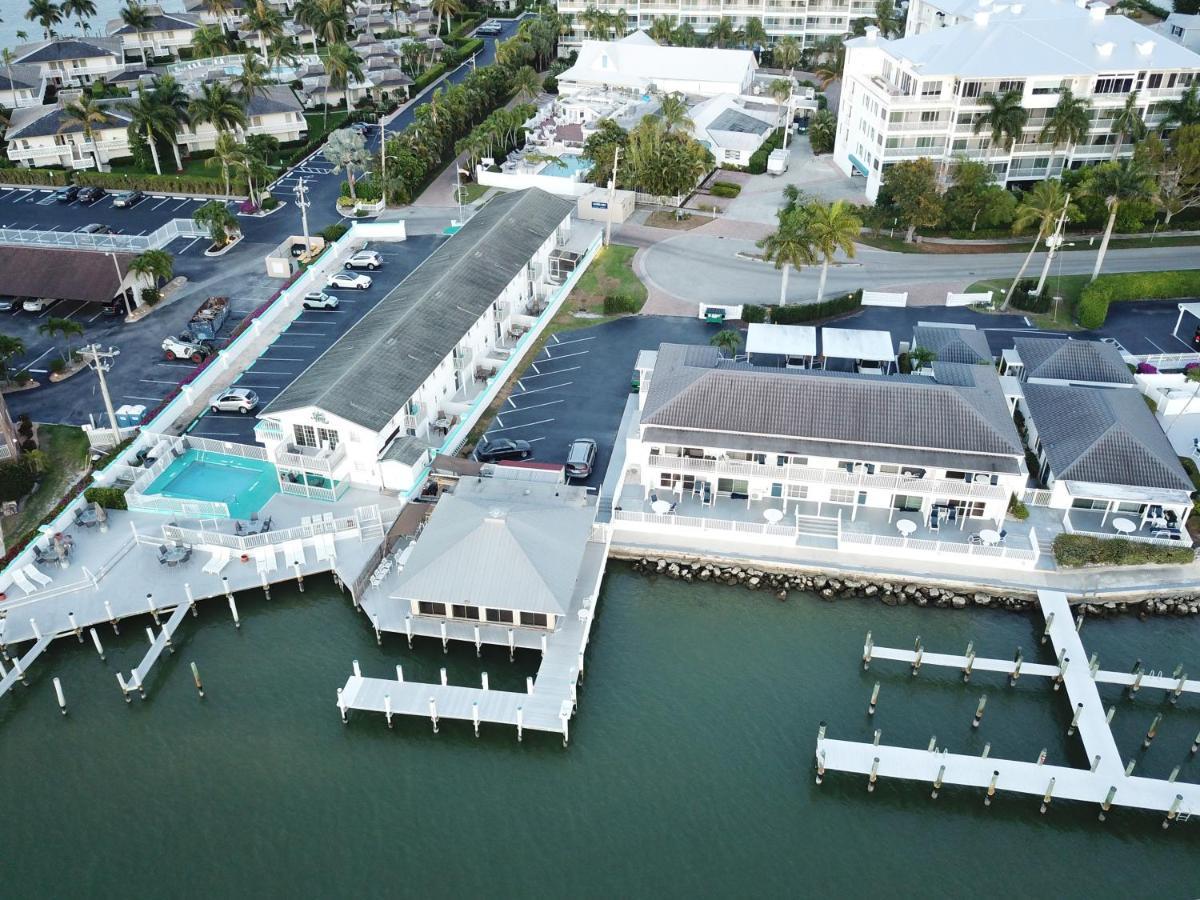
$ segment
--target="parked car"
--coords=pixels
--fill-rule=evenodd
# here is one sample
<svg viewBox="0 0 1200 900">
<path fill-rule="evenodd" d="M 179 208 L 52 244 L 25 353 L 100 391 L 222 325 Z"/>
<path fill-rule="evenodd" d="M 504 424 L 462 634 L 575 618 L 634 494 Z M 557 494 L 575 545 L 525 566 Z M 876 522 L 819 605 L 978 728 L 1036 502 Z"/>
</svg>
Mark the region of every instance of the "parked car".
<svg viewBox="0 0 1200 900">
<path fill-rule="evenodd" d="M 532 456 L 532 449 L 529 441 L 506 439 L 501 439 L 487 440 L 475 449 L 475 455 L 480 462 L 496 462 L 504 460 L 524 460 Z"/>
<path fill-rule="evenodd" d="M 231 388 L 213 396 L 210 401 L 210 408 L 212 412 L 236 412 L 246 416 L 258 406 L 259 399 L 256 393 L 248 389 L 240 388 Z"/>
<path fill-rule="evenodd" d="M 107 192 L 104 188 L 96 186 L 90 186 L 82 189 L 79 193 L 78 198 L 81 204 L 91 205 L 106 196 Z"/>
<path fill-rule="evenodd" d="M 489 20 L 478 27 L 476 31 L 476 35 L 494 35 L 502 33 L 503 27 L 499 21 L 493 20 Z"/>
<path fill-rule="evenodd" d="M 138 190 L 121 191 L 114 195 L 113 206 L 120 208 L 128 208 L 133 206 L 145 199 L 144 191 Z"/>
<path fill-rule="evenodd" d="M 25 300 L 22 304 L 22 309 L 27 312 L 42 312 L 56 301 L 50 298 L 32 298 Z"/>
<path fill-rule="evenodd" d="M 381 267 L 383 263 L 382 257 L 375 251 L 366 250 L 356 253 L 346 260 L 345 265 L 345 269 L 358 269 L 365 268 L 371 270 L 375 270 Z"/>
<path fill-rule="evenodd" d="M 576 477 L 585 478 L 592 473 L 597 450 L 597 446 L 595 440 L 587 438 L 580 438 L 573 441 L 569 446 L 565 468 L 568 477 Z"/>
<path fill-rule="evenodd" d="M 112 230 L 109 226 L 99 223 L 90 223 L 77 229 L 77 232 L 82 234 L 101 235 L 111 234 Z"/>
<path fill-rule="evenodd" d="M 320 291 L 305 293 L 302 303 L 304 308 L 318 310 L 337 309 L 340 302 L 337 297 Z"/>
<path fill-rule="evenodd" d="M 80 191 L 80 187 L 76 185 L 70 185 L 60 188 L 55 191 L 52 196 L 55 201 L 62 203 L 70 203 L 77 199 Z"/>
<path fill-rule="evenodd" d="M 0 312 L 10 312 L 17 308 L 18 304 L 17 298 L 7 297 L 0 297 Z"/>
<path fill-rule="evenodd" d="M 354 122 L 349 126 L 351 130 L 361 135 L 366 136 L 369 134 L 374 126 L 369 123 L 363 122 Z"/>
<path fill-rule="evenodd" d="M 193 339 L 191 335 L 185 333 L 175 337 L 170 336 L 163 340 L 161 345 L 167 360 L 188 359 L 195 363 L 203 362 L 213 351 L 212 347 L 206 342 Z"/>
<path fill-rule="evenodd" d="M 370 276 L 345 272 L 341 272 L 333 275 L 327 280 L 327 287 L 338 289 L 350 289 L 365 290 L 371 287 L 372 283 Z"/>
</svg>

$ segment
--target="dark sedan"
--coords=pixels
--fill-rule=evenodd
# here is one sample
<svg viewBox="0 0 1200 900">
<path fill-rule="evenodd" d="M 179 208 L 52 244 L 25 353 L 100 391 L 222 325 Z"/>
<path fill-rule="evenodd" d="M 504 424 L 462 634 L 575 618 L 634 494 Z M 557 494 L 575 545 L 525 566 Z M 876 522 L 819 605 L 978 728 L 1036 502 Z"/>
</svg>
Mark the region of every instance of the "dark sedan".
<svg viewBox="0 0 1200 900">
<path fill-rule="evenodd" d="M 95 186 L 90 186 L 82 189 L 79 193 L 78 198 L 81 204 L 90 205 L 98 201 L 107 195 L 107 191 L 103 188 Z"/>
<path fill-rule="evenodd" d="M 480 462 L 497 462 L 505 460 L 525 460 L 532 456 L 532 449 L 529 442 L 520 440 L 501 439 L 487 440 L 480 446 L 476 448 L 475 455 Z"/>
<path fill-rule="evenodd" d="M 78 197 L 80 191 L 80 187 L 76 185 L 69 185 L 60 188 L 54 192 L 52 196 L 57 202 L 64 203 L 69 203 L 75 201 Z"/>
</svg>

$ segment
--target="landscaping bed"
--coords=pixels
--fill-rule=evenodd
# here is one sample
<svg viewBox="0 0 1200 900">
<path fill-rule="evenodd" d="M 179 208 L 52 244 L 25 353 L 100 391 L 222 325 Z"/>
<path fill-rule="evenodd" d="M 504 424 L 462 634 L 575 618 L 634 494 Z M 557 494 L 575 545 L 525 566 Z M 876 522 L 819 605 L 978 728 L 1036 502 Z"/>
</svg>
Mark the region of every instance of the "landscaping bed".
<svg viewBox="0 0 1200 900">
<path fill-rule="evenodd" d="M 686 213 L 683 218 L 677 218 L 675 212 L 670 210 L 658 210 L 650 213 L 646 221 L 646 226 L 674 230 L 691 230 L 712 221 L 714 217 L 710 216 L 691 213 Z"/>
<path fill-rule="evenodd" d="M 648 298 L 648 291 L 633 270 L 633 260 L 638 248 L 627 245 L 611 244 L 598 252 L 596 257 L 575 285 L 563 307 L 572 311 L 608 315 L 637 312 Z"/>
<path fill-rule="evenodd" d="M 1195 552 L 1190 548 L 1182 545 L 1177 547 L 1139 542 L 1118 538 L 1103 538 L 1080 534 L 1059 534 L 1054 538 L 1053 549 L 1057 563 L 1064 567 L 1153 565 L 1185 565 L 1195 561 Z"/>
</svg>

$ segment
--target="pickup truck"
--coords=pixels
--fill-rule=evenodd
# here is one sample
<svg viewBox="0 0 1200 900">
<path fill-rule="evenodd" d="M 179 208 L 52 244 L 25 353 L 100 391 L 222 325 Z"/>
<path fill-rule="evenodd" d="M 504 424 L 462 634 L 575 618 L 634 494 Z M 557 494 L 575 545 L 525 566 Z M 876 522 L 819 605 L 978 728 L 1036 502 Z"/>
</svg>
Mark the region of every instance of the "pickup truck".
<svg viewBox="0 0 1200 900">
<path fill-rule="evenodd" d="M 213 353 L 213 349 L 207 342 L 196 339 L 188 333 L 183 333 L 176 337 L 168 337 L 164 339 L 161 345 L 167 360 L 188 359 L 195 363 L 200 363 Z"/>
</svg>

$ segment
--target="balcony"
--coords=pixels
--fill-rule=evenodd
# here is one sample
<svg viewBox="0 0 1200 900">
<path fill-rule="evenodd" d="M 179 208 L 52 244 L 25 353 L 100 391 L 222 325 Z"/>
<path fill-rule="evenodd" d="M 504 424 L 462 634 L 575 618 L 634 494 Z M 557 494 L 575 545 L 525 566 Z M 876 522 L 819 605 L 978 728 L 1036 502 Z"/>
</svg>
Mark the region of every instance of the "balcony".
<svg viewBox="0 0 1200 900">
<path fill-rule="evenodd" d="M 281 444 L 276 448 L 274 461 L 278 467 L 297 469 L 305 471 L 332 474 L 340 463 L 346 458 L 345 445 L 340 443 L 333 450 L 327 446 L 313 447 L 291 444 Z"/>
<path fill-rule="evenodd" d="M 648 467 L 669 472 L 750 478 L 806 484 L 822 484 L 834 487 L 885 490 L 911 495 L 936 496 L 940 498 L 1005 501 L 1010 493 L 1002 486 L 951 479 L 929 478 L 898 475 L 875 475 L 849 472 L 839 469 L 792 465 L 786 466 L 774 466 L 742 461 L 669 456 L 650 454 Z"/>
</svg>

